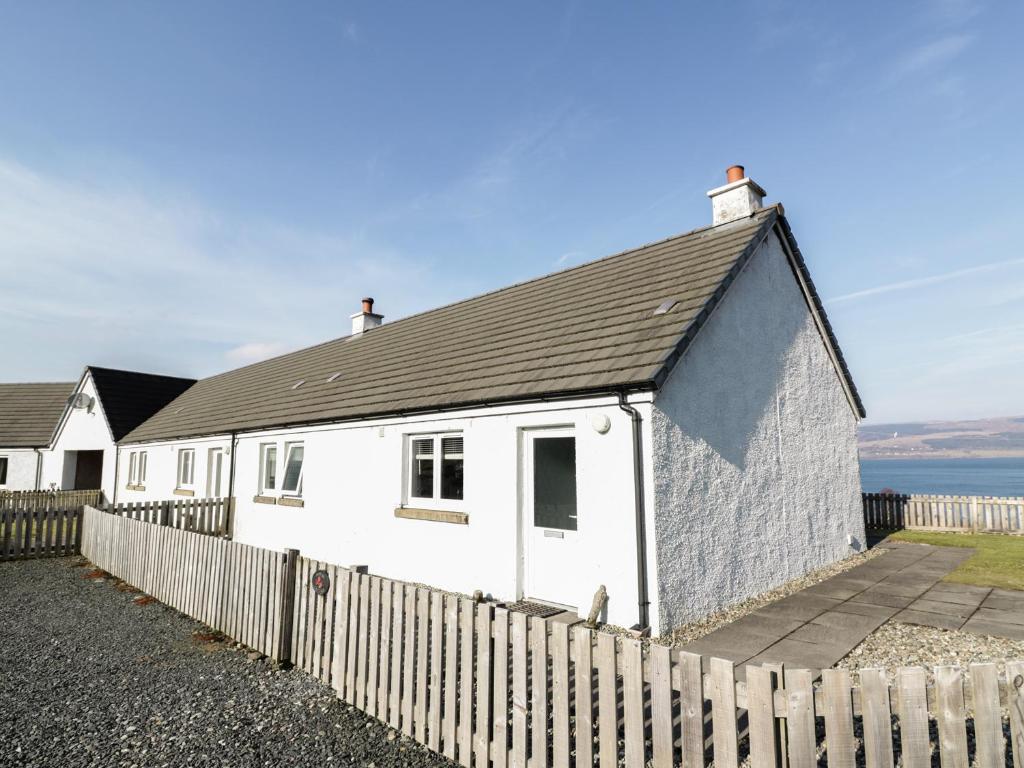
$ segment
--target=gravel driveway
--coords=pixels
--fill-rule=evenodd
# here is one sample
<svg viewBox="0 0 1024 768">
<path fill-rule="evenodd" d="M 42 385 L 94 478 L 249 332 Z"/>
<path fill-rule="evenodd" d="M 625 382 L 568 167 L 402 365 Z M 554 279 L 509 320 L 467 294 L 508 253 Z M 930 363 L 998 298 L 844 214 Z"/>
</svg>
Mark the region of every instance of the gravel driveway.
<svg viewBox="0 0 1024 768">
<path fill-rule="evenodd" d="M 252 661 L 244 651 L 196 635 L 203 627 L 160 604 L 136 605 L 137 594 L 117 590 L 114 581 L 85 579 L 90 568 L 77 567 L 78 558 L 0 563 L 0 765 L 23 766 L 283 766 L 449 766 L 453 765 L 340 702 L 332 691 L 297 671 L 277 671 L 264 661 Z"/>
</svg>

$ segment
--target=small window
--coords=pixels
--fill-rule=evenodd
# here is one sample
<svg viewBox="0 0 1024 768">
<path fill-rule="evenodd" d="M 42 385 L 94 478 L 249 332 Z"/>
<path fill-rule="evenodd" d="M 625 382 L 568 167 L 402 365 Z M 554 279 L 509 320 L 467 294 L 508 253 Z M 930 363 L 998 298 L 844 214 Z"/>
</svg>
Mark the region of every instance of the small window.
<svg viewBox="0 0 1024 768">
<path fill-rule="evenodd" d="M 178 488 L 189 488 L 193 485 L 194 479 L 194 449 L 179 449 L 178 460 Z"/>
<path fill-rule="evenodd" d="M 453 436 L 441 438 L 442 452 L 441 499 L 463 500 L 463 436 Z"/>
<path fill-rule="evenodd" d="M 419 498 L 432 498 L 434 494 L 434 441 L 433 437 L 412 439 L 412 479 L 411 496 Z"/>
<path fill-rule="evenodd" d="M 137 464 L 138 456 L 137 452 L 131 452 L 129 456 L 128 485 L 135 485 L 137 482 Z"/>
<path fill-rule="evenodd" d="M 464 499 L 464 482 L 463 435 L 451 434 L 414 436 L 409 441 L 411 462 L 410 469 L 409 494 L 410 499 L 460 501 Z"/>
<path fill-rule="evenodd" d="M 302 475 L 304 448 L 303 443 L 285 443 L 285 460 L 284 475 L 282 485 L 282 492 L 301 496 L 302 488 Z"/>
<path fill-rule="evenodd" d="M 260 471 L 260 486 L 261 492 L 272 491 L 276 489 L 276 477 L 277 447 L 275 443 L 261 444 Z"/>
<path fill-rule="evenodd" d="M 6 485 L 7 481 L 8 467 L 8 457 L 2 456 L 0 459 L 0 486 Z"/>
<path fill-rule="evenodd" d="M 147 451 L 140 451 L 138 459 L 138 472 L 137 483 L 141 485 L 145 483 L 146 479 L 147 459 Z"/>
</svg>

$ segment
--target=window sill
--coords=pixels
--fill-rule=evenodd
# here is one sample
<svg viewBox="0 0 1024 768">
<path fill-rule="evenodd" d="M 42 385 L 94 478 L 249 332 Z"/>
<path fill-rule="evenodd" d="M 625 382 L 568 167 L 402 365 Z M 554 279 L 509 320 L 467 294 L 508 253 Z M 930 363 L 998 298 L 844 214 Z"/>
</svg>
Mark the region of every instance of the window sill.
<svg viewBox="0 0 1024 768">
<path fill-rule="evenodd" d="M 277 500 L 275 497 L 259 495 L 253 496 L 253 502 L 261 504 L 267 504 L 272 505 L 277 504 Z"/>
<path fill-rule="evenodd" d="M 396 518 L 448 523 L 462 525 L 468 525 L 469 519 L 469 514 L 464 512 L 451 511 L 404 507 L 399 507 L 394 510 L 394 514 Z"/>
<path fill-rule="evenodd" d="M 281 506 L 304 507 L 304 500 L 296 497 L 281 497 L 277 500 L 277 504 Z"/>
<path fill-rule="evenodd" d="M 125 486 L 126 490 L 135 491 L 145 491 L 145 486 L 140 484 L 129 484 Z"/>
<path fill-rule="evenodd" d="M 181 488 L 176 488 L 173 492 L 174 495 L 181 496 L 190 497 L 194 497 L 195 493 L 194 490 Z"/>
</svg>

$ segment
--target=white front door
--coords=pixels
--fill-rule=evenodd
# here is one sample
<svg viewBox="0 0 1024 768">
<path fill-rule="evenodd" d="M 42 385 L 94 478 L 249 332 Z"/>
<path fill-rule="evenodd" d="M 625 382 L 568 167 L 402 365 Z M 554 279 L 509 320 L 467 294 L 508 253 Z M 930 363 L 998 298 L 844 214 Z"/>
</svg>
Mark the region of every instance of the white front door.
<svg viewBox="0 0 1024 768">
<path fill-rule="evenodd" d="M 207 498 L 219 498 L 222 494 L 222 485 L 225 453 L 223 449 L 219 448 L 212 448 L 209 452 L 209 457 L 207 481 Z"/>
<path fill-rule="evenodd" d="M 522 467 L 523 530 L 522 597 L 574 608 L 573 600 L 579 540 L 577 510 L 576 440 L 572 429 L 543 429 L 524 432 Z"/>
</svg>

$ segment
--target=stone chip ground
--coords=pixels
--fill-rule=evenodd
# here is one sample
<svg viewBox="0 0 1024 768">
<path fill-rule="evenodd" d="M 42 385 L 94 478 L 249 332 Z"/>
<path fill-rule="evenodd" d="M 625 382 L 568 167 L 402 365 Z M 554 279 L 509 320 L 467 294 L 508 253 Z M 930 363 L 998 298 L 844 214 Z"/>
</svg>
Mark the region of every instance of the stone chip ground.
<svg viewBox="0 0 1024 768">
<path fill-rule="evenodd" d="M 388 737 L 388 727 L 340 703 L 331 690 L 298 671 L 281 671 L 223 643 L 193 634 L 203 627 L 161 604 L 136 605 L 137 593 L 117 590 L 113 581 L 85 579 L 89 569 L 75 566 L 74 558 L 0 563 L 0 765 L 23 766 L 297 766 L 439 766 L 452 764 L 408 740 Z"/>
</svg>

